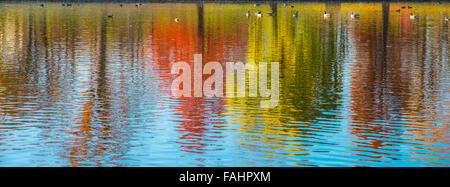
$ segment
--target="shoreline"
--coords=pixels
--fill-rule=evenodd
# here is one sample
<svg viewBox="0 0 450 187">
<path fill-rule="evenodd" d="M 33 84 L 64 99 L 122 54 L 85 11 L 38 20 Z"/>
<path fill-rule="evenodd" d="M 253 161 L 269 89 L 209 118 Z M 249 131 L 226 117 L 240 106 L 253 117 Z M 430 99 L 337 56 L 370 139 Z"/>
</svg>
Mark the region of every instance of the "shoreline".
<svg viewBox="0 0 450 187">
<path fill-rule="evenodd" d="M 241 3 L 243 4 L 248 3 L 248 4 L 255 3 L 307 3 L 312 2 L 335 3 L 339 3 L 343 2 L 348 3 L 348 2 L 357 3 L 372 3 L 379 2 L 402 3 L 449 3 L 441 0 L 290 0 L 282 1 L 254 0 L 248 0 L 250 1 L 240 0 L 235 1 L 231 0 L 169 0 L 165 1 L 159 0 L 49 0 L 45 1 L 39 0 L 0 0 L 0 2 L 10 2 L 10 3 L 14 2 L 21 3 L 21 2 L 26 3 L 31 2 L 40 3 L 44 2 L 53 3 L 61 2 L 82 3 L 222 3 L 226 4 Z"/>
</svg>

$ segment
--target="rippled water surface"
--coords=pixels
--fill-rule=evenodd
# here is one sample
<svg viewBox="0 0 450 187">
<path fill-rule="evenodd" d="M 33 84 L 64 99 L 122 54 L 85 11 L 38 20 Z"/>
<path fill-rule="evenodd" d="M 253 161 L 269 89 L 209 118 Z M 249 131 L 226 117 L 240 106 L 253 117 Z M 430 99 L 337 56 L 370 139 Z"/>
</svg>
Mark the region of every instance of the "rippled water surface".
<svg viewBox="0 0 450 187">
<path fill-rule="evenodd" d="M 74 4 L 70 7 L 63 7 L 58 3 L 47 3 L 41 8 L 38 3 L 0 3 L 0 166 L 450 166 L 450 117 L 449 22 L 443 19 L 450 16 L 450 4 L 418 3 L 403 4 L 389 3 L 301 3 L 286 7 L 281 3 L 256 7 L 251 4 L 147 4 L 137 8 L 132 4 L 125 4 L 122 8 L 117 4 Z M 178 98 L 171 95 L 170 86 L 176 76 L 170 73 L 172 64 L 181 60 L 193 64 L 194 54 L 202 54 L 204 61 L 231 62 L 280 62 L 280 99 L 277 108 L 265 109 L 260 107 L 260 98 L 249 97 L 199 98 Z M 360 19 L 350 19 L 351 11 L 360 14 Z M 259 10 L 265 13 L 261 19 L 252 14 Z M 324 9 L 333 16 L 324 20 Z M 419 19 L 410 19 L 409 13 L 417 15 Z M 291 16 L 299 10 L 299 18 Z M 252 15 L 247 19 L 246 12 L 251 11 Z M 265 15 L 274 11 L 275 17 Z M 400 8 L 408 5 L 414 8 Z"/>
</svg>

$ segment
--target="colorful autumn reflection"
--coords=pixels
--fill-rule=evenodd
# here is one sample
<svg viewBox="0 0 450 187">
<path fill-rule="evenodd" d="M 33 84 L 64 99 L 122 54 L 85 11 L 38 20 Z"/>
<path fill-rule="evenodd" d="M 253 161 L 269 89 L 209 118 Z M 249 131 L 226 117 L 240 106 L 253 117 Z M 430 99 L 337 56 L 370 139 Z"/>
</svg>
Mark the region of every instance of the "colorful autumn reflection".
<svg viewBox="0 0 450 187">
<path fill-rule="evenodd" d="M 0 3 L 0 133 L 0 165 L 13 166 L 211 166 L 449 166 L 449 135 L 450 113 L 448 59 L 448 22 L 443 19 L 449 16 L 449 3 L 298 3 L 292 8 L 281 3 L 267 3 L 255 8 L 252 4 L 146 4 L 138 8 L 129 3 L 121 7 L 115 3 L 84 3 L 62 8 L 59 3 L 47 3 L 44 8 L 35 3 Z M 176 75 L 170 73 L 174 62 L 185 61 L 193 68 L 194 54 L 202 54 L 203 64 L 212 61 L 225 62 L 280 62 L 280 104 L 275 109 L 264 109 L 259 106 L 262 97 L 229 98 L 185 97 L 178 98 L 171 95 L 170 86 Z M 360 19 L 350 19 L 351 11 L 360 14 Z M 253 15 L 255 11 L 263 11 L 262 19 Z M 324 10 L 333 15 L 328 19 L 323 19 Z M 417 15 L 420 19 L 410 19 L 409 13 Z M 248 10 L 252 13 L 250 17 L 245 16 Z M 276 16 L 266 16 L 273 11 Z M 210 75 L 203 75 L 204 81 Z M 292 16 L 298 11 L 299 17 Z M 401 9 L 405 5 L 413 7 Z"/>
</svg>

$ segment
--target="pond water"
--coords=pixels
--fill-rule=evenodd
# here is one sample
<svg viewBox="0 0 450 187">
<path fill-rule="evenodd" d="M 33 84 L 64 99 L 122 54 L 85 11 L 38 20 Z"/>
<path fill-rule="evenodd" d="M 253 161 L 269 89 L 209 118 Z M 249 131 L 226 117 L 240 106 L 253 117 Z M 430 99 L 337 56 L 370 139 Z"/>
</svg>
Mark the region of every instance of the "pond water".
<svg viewBox="0 0 450 187">
<path fill-rule="evenodd" d="M 103 3 L 86 3 L 63 6 L 59 3 L 45 3 L 44 8 L 38 3 L 0 3 L 0 166 L 450 166 L 450 110 L 449 31 L 450 3 L 295 3 L 285 7 L 282 3 L 266 4 L 256 7 L 252 4 L 169 4 L 147 4 L 137 7 L 133 4 Z M 171 85 L 176 75 L 170 73 L 174 62 L 184 61 L 190 64 L 194 63 L 194 54 L 201 54 L 204 62 L 279 62 L 279 104 L 274 108 L 261 108 L 259 97 L 174 97 L 171 93 Z M 351 12 L 359 14 L 360 19 L 352 19 Z M 264 15 L 260 18 L 254 15 L 258 10 Z M 332 17 L 323 18 L 325 9 Z M 410 13 L 417 15 L 419 19 L 410 19 Z M 298 11 L 299 17 L 292 16 Z M 273 11 L 274 16 L 266 16 Z"/>
</svg>

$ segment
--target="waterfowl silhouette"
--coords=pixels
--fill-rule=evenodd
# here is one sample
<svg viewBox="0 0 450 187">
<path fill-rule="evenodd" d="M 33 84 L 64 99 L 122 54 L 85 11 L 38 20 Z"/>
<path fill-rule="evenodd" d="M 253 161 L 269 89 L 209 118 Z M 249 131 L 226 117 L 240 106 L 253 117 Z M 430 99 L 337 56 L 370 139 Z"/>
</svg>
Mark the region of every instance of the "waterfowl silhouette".
<svg viewBox="0 0 450 187">
<path fill-rule="evenodd" d="M 398 9 L 396 10 L 394 11 L 400 13 L 400 9 Z"/>
<path fill-rule="evenodd" d="M 181 20 L 179 18 L 175 18 L 174 20 L 175 22 L 179 22 Z"/>
<path fill-rule="evenodd" d="M 110 18 L 113 18 L 113 15 L 109 15 L 106 17 Z"/>
<path fill-rule="evenodd" d="M 403 6 L 400 8 L 404 9 L 407 7 Z"/>
<path fill-rule="evenodd" d="M 65 6 L 65 3 L 62 3 L 61 6 Z"/>
<path fill-rule="evenodd" d="M 414 7 L 408 6 L 408 9 L 412 9 Z"/>
<path fill-rule="evenodd" d="M 40 7 L 44 7 L 44 4 L 40 4 Z"/>
<path fill-rule="evenodd" d="M 450 21 L 450 18 L 445 17 L 444 20 L 446 21 Z"/>
<path fill-rule="evenodd" d="M 293 17 L 298 17 L 298 11 L 295 11 L 297 12 L 293 14 Z"/>
</svg>

